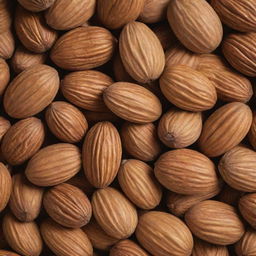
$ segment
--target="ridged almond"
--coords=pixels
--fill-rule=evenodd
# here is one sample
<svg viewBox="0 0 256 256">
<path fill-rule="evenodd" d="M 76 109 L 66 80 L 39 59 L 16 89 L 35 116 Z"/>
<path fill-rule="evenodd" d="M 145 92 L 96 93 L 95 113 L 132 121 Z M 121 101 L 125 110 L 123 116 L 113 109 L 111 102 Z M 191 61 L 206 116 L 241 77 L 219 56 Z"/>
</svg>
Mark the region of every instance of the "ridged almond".
<svg viewBox="0 0 256 256">
<path fill-rule="evenodd" d="M 0 212 L 4 210 L 8 202 L 11 195 L 12 187 L 12 181 L 11 176 L 9 171 L 6 167 L 1 161 L 0 163 L 0 196 L 1 194 L 0 201 Z"/>
<path fill-rule="evenodd" d="M 23 6 L 26 9 L 33 12 L 38 12 L 43 11 L 50 7 L 55 1 L 56 0 L 18 0 L 19 4 Z"/>
<path fill-rule="evenodd" d="M 0 256 L 20 256 L 20 255 L 15 253 L 15 252 L 5 250 L 1 250 L 0 248 Z"/>
<path fill-rule="evenodd" d="M 236 255 L 241 255 L 252 256 L 256 254 L 256 231 L 252 229 L 248 229 L 244 234 L 242 238 L 235 244 L 235 252 L 238 254 Z"/>
<path fill-rule="evenodd" d="M 12 22 L 12 1 L 6 0 L 2 0 L 0 4 L 0 31 L 4 31 L 10 29 Z"/>
<path fill-rule="evenodd" d="M 7 63 L 4 59 L 0 58 L 0 71 L 1 69 L 0 78 L 0 96 L 3 95 L 4 91 L 8 84 L 10 79 L 10 72 L 9 67 Z"/>
<path fill-rule="evenodd" d="M 1 142 L 3 137 L 11 126 L 11 125 L 10 121 L 5 118 L 1 116 L 0 117 L 0 142 Z"/>
<path fill-rule="evenodd" d="M 254 110 L 253 114 L 253 118 L 250 130 L 248 134 L 248 136 L 250 143 L 253 147 L 255 150 L 256 148 L 256 113 Z"/>
<path fill-rule="evenodd" d="M 196 69 L 200 71 L 209 70 L 215 71 L 216 70 L 226 70 L 230 71 L 230 69 L 226 61 L 222 56 L 211 53 L 209 54 L 199 54 L 198 57 L 198 61 Z"/>
<path fill-rule="evenodd" d="M 7 59 L 11 58 L 14 52 L 15 48 L 15 42 L 14 37 L 10 29 L 5 31 L 1 31 L 0 34 L 0 58 Z"/>
</svg>

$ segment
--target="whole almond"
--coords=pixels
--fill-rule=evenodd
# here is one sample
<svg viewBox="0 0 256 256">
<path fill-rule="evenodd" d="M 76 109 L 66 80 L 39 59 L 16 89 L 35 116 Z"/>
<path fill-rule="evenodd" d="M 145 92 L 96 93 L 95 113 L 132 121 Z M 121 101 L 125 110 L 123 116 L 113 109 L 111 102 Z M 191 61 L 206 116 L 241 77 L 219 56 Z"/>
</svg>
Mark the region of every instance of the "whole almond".
<svg viewBox="0 0 256 256">
<path fill-rule="evenodd" d="M 38 64 L 44 64 L 45 60 L 46 62 L 47 55 L 44 53 L 35 53 L 28 50 L 21 46 L 17 47 L 14 54 L 12 57 L 11 62 L 12 69 L 13 68 L 16 73 L 19 73 L 23 71 L 28 68 Z"/>
<path fill-rule="evenodd" d="M 42 250 L 43 244 L 39 230 L 38 225 L 34 222 L 21 222 L 14 217 L 14 216 L 10 214 L 6 214 L 4 217 L 3 222 L 3 231 L 6 239 L 10 247 L 15 251 L 23 255 L 30 256 L 38 256 L 40 255 Z"/>
<path fill-rule="evenodd" d="M 202 73 L 194 69 L 184 65 L 179 65 L 175 66 L 167 66 L 164 71 L 160 79 L 160 87 L 162 92 L 167 99 L 172 103 L 178 107 L 185 110 L 190 111 L 201 111 L 211 109 L 215 104 L 217 99 L 217 95 L 216 90 L 214 86 L 210 80 Z"/>
<path fill-rule="evenodd" d="M 73 143 L 79 142 L 84 136 L 88 128 L 88 125 L 85 117 L 79 109 L 72 105 L 66 102 L 62 101 L 55 101 L 50 104 L 46 111 L 45 118 L 48 126 L 53 134 L 59 139 L 64 142 Z"/>
<path fill-rule="evenodd" d="M 64 69 L 71 70 L 83 70 L 90 69 L 101 66 L 110 60 L 113 54 L 115 46 L 115 39 L 111 33 L 107 30 L 101 27 L 93 26 L 89 26 L 87 27 L 80 27 L 72 30 L 66 33 L 59 38 L 53 48 L 52 48 L 50 56 L 53 62 L 58 66 Z M 86 51 L 83 49 L 90 49 L 90 51 Z"/>
<path fill-rule="evenodd" d="M 56 0 L 18 0 L 19 4 L 23 6 L 26 9 L 33 12 L 38 12 L 43 11 L 50 7 L 55 1 Z"/>
<path fill-rule="evenodd" d="M 73 28 L 77 27 L 81 25 L 91 18 L 91 17 L 94 13 L 96 2 L 95 0 L 71 0 L 67 2 L 66 0 L 55 0 L 51 7 L 47 10 L 45 14 L 46 22 L 53 28 L 57 30 L 69 30 Z"/>
<path fill-rule="evenodd" d="M 213 51 L 217 48 L 220 43 L 222 39 L 223 31 L 221 22 L 218 16 L 210 5 L 206 0 L 196 0 L 192 2 L 187 2 L 187 0 L 175 0 L 170 2 L 167 13 L 167 17 L 171 27 L 174 32 L 183 45 L 190 50 L 197 53 L 208 53 Z"/>
<path fill-rule="evenodd" d="M 241 238 L 244 233 L 244 226 L 237 213 L 235 208 L 227 204 L 217 201 L 211 200 L 207 200 L 197 204 L 188 210 L 185 215 L 185 220 L 192 233 L 199 238 L 211 243 L 218 245 L 227 245 L 232 244 L 236 242 Z"/>
<path fill-rule="evenodd" d="M 10 128 L 5 135 L 2 141 L 1 147 L 2 153 L 6 161 L 12 165 L 19 165 L 23 163 L 27 160 L 31 158 L 41 147 L 45 137 L 45 133 L 43 124 L 40 119 L 34 117 L 30 117 L 19 121 L 10 127 Z"/>
<path fill-rule="evenodd" d="M 162 189 L 160 185 L 154 176 L 154 172 L 152 168 L 147 164 L 139 160 L 133 159 L 129 159 L 127 160 L 123 160 L 118 173 L 118 182 L 126 196 L 137 206 L 143 209 L 149 210 L 154 208 L 160 203 L 162 196 Z"/>
<path fill-rule="evenodd" d="M 1 161 L 0 163 L 0 192 L 1 196 L 0 201 L 0 212 L 4 210 L 9 200 L 11 194 L 12 188 L 12 183 L 11 176 L 8 169 L 6 167 Z"/>
<path fill-rule="evenodd" d="M 0 4 L 0 31 L 4 31 L 10 29 L 12 22 L 12 2 L 8 0 L 2 0 Z"/>
<path fill-rule="evenodd" d="M 199 137 L 201 133 L 202 127 L 202 116 L 200 112 L 192 112 L 184 111 L 177 109 L 172 109 L 165 113 L 161 118 L 159 122 L 158 129 L 158 136 L 160 139 L 166 146 L 174 148 L 183 148 L 189 146 L 195 142 Z"/>
<path fill-rule="evenodd" d="M 255 17 L 256 9 L 256 4 L 254 0 L 211 0 L 211 4 L 219 16 L 222 22 L 232 28 L 239 31 L 244 32 L 256 32 L 256 15 Z"/>
<path fill-rule="evenodd" d="M 253 118 L 250 130 L 248 134 L 248 137 L 250 142 L 254 149 L 256 149 L 256 112 L 253 112 Z"/>
<path fill-rule="evenodd" d="M 216 190 L 219 185 L 218 177 L 217 176 L 214 163 L 208 158 L 204 155 L 194 150 L 188 149 L 177 149 L 172 151 L 169 151 L 161 155 L 155 164 L 154 172 L 156 177 L 161 184 L 168 189 L 174 192 L 187 195 L 190 195 L 206 193 Z"/>
<path fill-rule="evenodd" d="M 214 157 L 219 156 L 223 154 L 237 145 L 242 141 L 248 132 L 250 128 L 252 121 L 252 113 L 248 105 L 238 102 L 234 102 L 225 105 L 216 110 L 204 123 L 203 128 L 201 135 L 199 139 L 199 146 L 203 153 L 210 157 Z"/>
<path fill-rule="evenodd" d="M 42 53 L 48 50 L 52 47 L 55 42 L 57 38 L 57 32 L 48 27 L 44 21 L 43 14 L 39 13 L 40 14 L 30 12 L 19 6 L 16 11 L 15 20 L 15 27 L 16 33 L 23 45 L 30 51 L 38 53 Z"/>
<path fill-rule="evenodd" d="M 132 203 L 116 189 L 109 187 L 97 190 L 93 195 L 92 200 L 93 214 L 98 223 L 101 227 L 106 233 L 114 238 L 119 239 L 123 239 L 127 238 L 132 235 L 137 225 L 138 218 L 136 209 Z"/>
<path fill-rule="evenodd" d="M 0 58 L 7 59 L 11 58 L 14 52 L 15 48 L 15 41 L 12 33 L 11 30 L 7 30 L 5 31 L 1 31 L 0 34 Z"/>
<path fill-rule="evenodd" d="M 56 255 L 61 256 L 68 256 L 72 255 L 79 256 L 92 256 L 93 250 L 91 243 L 88 238 L 86 234 L 79 228 L 73 229 L 63 227 L 50 219 L 49 219 L 44 221 L 41 225 L 40 229 L 43 239 L 46 244 Z"/>
<path fill-rule="evenodd" d="M 121 58 L 123 63 L 126 70 L 132 78 L 141 83 L 146 83 L 159 78 L 164 68 L 165 62 L 164 52 L 161 44 L 159 40 L 152 30 L 147 26 L 140 22 L 129 22 L 123 29 L 120 35 L 119 42 L 119 49 Z M 149 51 L 151 54 L 147 55 Z"/>
<path fill-rule="evenodd" d="M 8 82 L 9 84 L 10 76 L 10 72 L 9 67 L 5 60 L 1 58 L 0 59 L 0 71 L 1 69 L 0 78 L 0 96 L 3 95 L 4 91 L 7 86 Z"/>
<path fill-rule="evenodd" d="M 90 183 L 94 186 L 98 188 L 102 188 L 106 187 L 113 181 L 117 174 L 120 164 L 121 160 L 122 152 L 121 140 L 118 132 L 114 125 L 109 122 L 97 122 L 89 131 L 86 136 L 83 146 L 82 156 L 83 164 L 85 175 Z"/>
<path fill-rule="evenodd" d="M 9 251 L 5 250 L 1 250 L 0 248 L 0 256 L 21 256 L 19 255 L 14 252 Z"/>
<path fill-rule="evenodd" d="M 139 85 L 131 83 L 123 82 L 116 82 L 104 90 L 103 97 L 104 101 L 107 106 L 113 113 L 122 118 L 128 121 L 136 123 L 147 123 L 152 122 L 156 120 L 161 116 L 162 112 L 162 107 L 161 103 L 157 97 L 153 93 Z"/>
<path fill-rule="evenodd" d="M 170 214 L 163 212 L 151 211 L 144 214 L 139 218 L 139 222 L 136 231 L 136 237 L 141 245 L 151 253 L 151 254 L 161 256 L 188 256 L 191 254 L 193 246 L 193 238 L 191 233 L 185 224 L 181 220 L 174 216 Z"/>
<path fill-rule="evenodd" d="M 13 184 L 12 191 L 10 199 L 9 204 L 10 209 L 17 219 L 23 222 L 30 222 L 36 219 L 38 216 L 40 212 L 42 203 L 43 194 L 44 190 L 42 188 L 35 186 L 29 182 L 27 180 L 24 175 L 19 173 L 20 174 L 17 174 L 13 175 L 12 180 Z"/>
<path fill-rule="evenodd" d="M 101 72 L 94 70 L 86 70 L 84 71 L 72 72 L 65 76 L 61 83 L 61 90 L 65 98 L 72 103 L 77 106 L 88 110 L 101 112 L 106 110 L 106 106 L 103 100 L 103 91 L 109 86 L 114 83 L 111 77 Z"/>
<path fill-rule="evenodd" d="M 251 255 L 253 256 L 256 252 L 256 234 L 255 230 L 251 229 L 248 229 L 244 234 L 242 238 L 237 242 L 235 246 L 235 250 L 238 256 L 239 255 L 246 255 L 250 256 Z"/>
<path fill-rule="evenodd" d="M 80 189 L 76 187 L 66 183 L 62 183 L 62 184 L 55 186 L 49 190 L 44 194 L 43 203 L 45 209 L 51 218 L 62 226 L 70 228 L 79 228 L 87 224 L 90 219 L 92 214 L 92 210 L 90 202 L 86 195 Z"/>
<path fill-rule="evenodd" d="M 145 256 L 149 256 L 149 254 L 135 242 L 131 240 L 122 240 L 114 245 L 111 249 L 110 252 L 110 256 Z"/>
<path fill-rule="evenodd" d="M 59 88 L 59 79 L 58 72 L 53 68 L 49 66 L 45 65 L 37 65 L 27 69 L 14 78 L 8 86 L 4 96 L 4 106 L 5 110 L 11 117 L 16 118 L 26 118 L 34 115 L 40 112 L 47 106 L 51 103 L 56 95 Z"/>
<path fill-rule="evenodd" d="M 251 77 L 256 77 L 256 32 L 251 32 L 249 33 L 232 33 L 227 36 L 223 42 L 222 47 L 222 51 L 224 55 L 227 60 L 235 69 L 244 74 Z"/>
<path fill-rule="evenodd" d="M 121 133 L 121 137 L 123 146 L 130 155 L 140 160 L 145 161 L 151 161 L 156 159 L 161 152 L 161 145 L 158 139 L 157 134 L 157 130 L 156 126 L 152 123 L 142 124 L 137 124 L 126 122 L 122 127 Z"/>
<path fill-rule="evenodd" d="M 104 26 L 110 29 L 117 29 L 122 27 L 126 24 L 137 19 L 144 6 L 145 0 L 107 0 L 109 1 L 102 0 L 98 0 L 97 3 L 97 14 L 100 20 Z"/>
<path fill-rule="evenodd" d="M 1 142 L 3 137 L 9 129 L 11 126 L 10 121 L 5 118 L 1 116 L 0 117 L 0 142 Z"/>
<path fill-rule="evenodd" d="M 29 181 L 38 186 L 53 186 L 64 182 L 68 180 L 76 174 L 80 170 L 81 166 L 81 155 L 78 147 L 72 144 L 64 143 L 58 143 L 46 147 L 38 151 L 30 160 L 26 168 L 25 173 Z"/>
</svg>

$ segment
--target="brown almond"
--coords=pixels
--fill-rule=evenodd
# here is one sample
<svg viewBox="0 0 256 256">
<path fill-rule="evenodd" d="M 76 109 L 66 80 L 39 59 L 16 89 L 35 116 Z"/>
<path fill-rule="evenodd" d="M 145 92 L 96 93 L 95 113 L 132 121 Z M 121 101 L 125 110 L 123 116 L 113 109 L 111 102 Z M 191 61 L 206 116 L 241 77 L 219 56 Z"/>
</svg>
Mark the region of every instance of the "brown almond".
<svg viewBox="0 0 256 256">
<path fill-rule="evenodd" d="M 34 12 L 38 12 L 43 11 L 50 7 L 55 1 L 56 0 L 18 0 L 19 4 L 23 6 L 23 8 L 24 8 L 30 11 Z"/>
<path fill-rule="evenodd" d="M 198 55 L 198 61 L 196 69 L 203 72 L 205 70 L 213 70 L 211 71 L 220 70 L 226 70 L 230 71 L 230 69 L 225 59 L 221 56 L 214 54 L 210 53 L 212 54 L 202 54 Z"/>
<path fill-rule="evenodd" d="M 256 148 L 256 113 L 254 110 L 253 114 L 253 118 L 250 130 L 248 134 L 248 136 L 250 143 L 253 147 L 255 150 Z"/>
<path fill-rule="evenodd" d="M 1 69 L 0 78 L 0 96 L 3 95 L 4 91 L 8 84 L 10 79 L 10 72 L 9 67 L 5 60 L 1 58 L 0 59 L 0 71 Z"/>
<path fill-rule="evenodd" d="M 235 250 L 238 256 L 239 255 L 244 255 L 248 256 L 252 255 L 253 256 L 256 252 L 256 234 L 255 230 L 251 229 L 248 229 L 244 234 L 242 238 L 235 244 Z"/>
<path fill-rule="evenodd" d="M 10 29 L 12 22 L 12 1 L 6 0 L 2 0 L 0 4 L 0 31 L 5 31 L 9 29 Z"/>
<path fill-rule="evenodd" d="M 12 183 L 11 176 L 9 171 L 6 167 L 1 161 L 0 163 L 0 192 L 1 196 L 0 201 L 0 212 L 4 210 L 9 200 L 11 194 L 12 188 Z"/>
<path fill-rule="evenodd" d="M 1 116 L 0 117 L 0 142 L 1 142 L 3 137 L 9 129 L 11 127 L 11 123 L 5 118 Z"/>
<path fill-rule="evenodd" d="M 15 48 L 15 41 L 12 33 L 11 30 L 7 30 L 5 31 L 1 31 L 0 34 L 0 58 L 7 59 L 11 58 L 14 52 Z"/>
<path fill-rule="evenodd" d="M 0 248 L 0 256 L 20 256 L 20 255 L 15 253 L 15 252 L 8 251 L 6 250 L 1 250 Z"/>
</svg>

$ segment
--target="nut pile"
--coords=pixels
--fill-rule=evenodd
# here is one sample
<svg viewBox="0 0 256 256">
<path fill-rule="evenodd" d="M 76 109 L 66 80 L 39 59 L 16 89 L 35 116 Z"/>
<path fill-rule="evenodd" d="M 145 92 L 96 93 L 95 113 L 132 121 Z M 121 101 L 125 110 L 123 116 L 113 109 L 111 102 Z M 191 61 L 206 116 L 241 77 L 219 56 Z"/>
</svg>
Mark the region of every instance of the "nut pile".
<svg viewBox="0 0 256 256">
<path fill-rule="evenodd" d="M 229 256 L 256 256 L 256 115 L 253 89 L 256 75 L 256 0 L 16 0 L 0 0 L 0 256 Z"/>
</svg>

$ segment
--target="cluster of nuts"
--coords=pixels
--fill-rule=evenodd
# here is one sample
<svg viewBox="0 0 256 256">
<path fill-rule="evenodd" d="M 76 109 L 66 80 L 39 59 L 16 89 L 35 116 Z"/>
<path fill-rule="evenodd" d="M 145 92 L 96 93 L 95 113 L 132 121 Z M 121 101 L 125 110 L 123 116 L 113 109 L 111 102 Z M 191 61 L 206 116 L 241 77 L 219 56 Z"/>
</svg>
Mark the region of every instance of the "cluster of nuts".
<svg viewBox="0 0 256 256">
<path fill-rule="evenodd" d="M 233 256 L 256 256 L 256 116 L 253 112 L 253 85 L 256 74 L 256 0 L 16 0 L 0 0 L 0 224 L 0 256 L 105 256 Z"/>
</svg>

